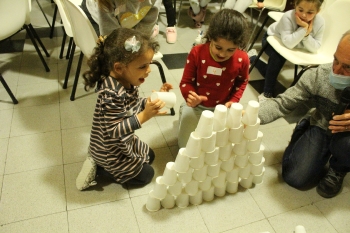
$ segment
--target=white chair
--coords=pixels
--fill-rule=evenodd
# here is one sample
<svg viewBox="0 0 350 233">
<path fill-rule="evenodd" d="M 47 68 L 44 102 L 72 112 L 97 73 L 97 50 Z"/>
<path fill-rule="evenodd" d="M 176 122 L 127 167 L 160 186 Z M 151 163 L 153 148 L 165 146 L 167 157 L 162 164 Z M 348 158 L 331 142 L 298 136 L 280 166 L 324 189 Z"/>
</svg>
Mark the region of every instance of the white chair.
<svg viewBox="0 0 350 233">
<path fill-rule="evenodd" d="M 0 3 L 0 41 L 9 38 L 24 28 L 25 29 L 33 44 L 38 55 L 44 66 L 46 71 L 49 72 L 50 70 L 45 61 L 38 47 L 37 42 L 38 42 L 48 58 L 50 56 L 40 39 L 32 25 L 30 21 L 29 0 L 1 0 Z"/>
<path fill-rule="evenodd" d="M 284 13 L 285 12 L 275 11 L 271 11 L 269 12 L 268 13 L 268 17 L 266 17 L 259 30 L 252 42 L 250 46 L 247 50 L 249 51 L 254 45 L 261 32 L 268 20 L 270 18 L 277 22 L 278 21 L 281 19 Z M 337 0 L 324 0 L 321 7 L 320 14 L 335 1 Z"/>
<path fill-rule="evenodd" d="M 67 87 L 69 77 L 70 67 L 72 63 L 76 46 L 78 46 L 81 50 L 78 63 L 75 77 L 70 99 L 72 102 L 75 98 L 75 94 L 79 78 L 81 66 L 84 56 L 89 57 L 92 55 L 93 50 L 96 45 L 96 41 L 98 37 L 88 18 L 80 7 L 74 3 L 68 0 L 59 0 L 56 3 L 60 1 L 64 7 L 67 17 L 69 20 L 72 30 L 73 38 L 74 42 L 69 56 L 69 63 L 67 69 L 68 74 L 66 74 L 65 80 L 63 86 L 65 90 Z"/>
<path fill-rule="evenodd" d="M 318 53 L 311 53 L 306 51 L 302 49 L 289 49 L 285 46 L 283 44 L 281 40 L 275 36 L 268 36 L 266 45 L 264 46 L 251 66 L 249 72 L 254 68 L 256 62 L 260 57 L 266 48 L 268 44 L 272 46 L 276 51 L 289 61 L 295 65 L 294 80 L 292 84 L 293 85 L 297 82 L 301 75 L 298 75 L 298 66 L 320 65 L 321 64 L 331 63 L 334 58 L 333 56 L 337 46 L 341 37 L 349 28 L 348 24 L 343 22 L 347 22 L 347 15 L 350 10 L 350 0 L 337 0 L 328 6 L 322 13 L 322 15 L 325 21 L 325 29 L 323 37 L 321 46 L 317 52 Z M 304 70 L 300 71 L 304 73 Z"/>
<path fill-rule="evenodd" d="M 253 29 L 250 36 L 249 41 L 250 42 L 254 34 L 257 27 L 262 14 L 264 11 L 265 10 L 272 11 L 276 11 L 283 12 L 286 6 L 287 0 L 264 0 L 264 7 L 262 8 L 258 8 L 257 4 L 257 0 L 254 0 L 252 4 L 248 7 L 250 9 L 250 13 L 252 22 L 253 25 L 253 16 L 252 11 L 253 9 L 259 11 L 259 14 Z M 262 28 L 266 22 L 268 18 L 268 16 L 267 15 L 261 27 Z M 251 46 L 247 49 L 250 50 L 251 48 L 253 43 L 251 43 Z M 252 41 L 255 42 L 256 38 Z"/>
</svg>

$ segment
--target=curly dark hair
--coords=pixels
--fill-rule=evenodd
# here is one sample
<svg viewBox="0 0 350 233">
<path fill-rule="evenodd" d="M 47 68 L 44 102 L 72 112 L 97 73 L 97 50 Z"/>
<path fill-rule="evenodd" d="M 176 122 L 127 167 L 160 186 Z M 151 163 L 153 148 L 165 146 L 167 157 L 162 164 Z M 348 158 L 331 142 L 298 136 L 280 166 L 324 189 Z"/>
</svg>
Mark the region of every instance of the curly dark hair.
<svg viewBox="0 0 350 233">
<path fill-rule="evenodd" d="M 214 14 L 210 21 L 208 29 L 204 37 L 208 41 L 213 40 L 217 40 L 218 38 L 222 38 L 229 41 L 238 46 L 242 50 L 246 48 L 249 39 L 250 31 L 249 23 L 243 15 L 243 14 L 239 12 L 232 9 L 223 9 L 218 12 Z"/>
<path fill-rule="evenodd" d="M 87 63 L 90 69 L 83 74 L 85 89 L 87 92 L 90 88 L 94 88 L 98 83 L 97 87 L 101 83 L 104 78 L 108 76 L 113 68 L 115 63 L 119 62 L 125 65 L 127 65 L 132 61 L 144 53 L 150 48 L 155 52 L 157 52 L 159 48 L 159 43 L 155 40 L 137 31 L 132 29 L 122 28 L 118 28 L 105 38 L 104 42 L 99 41 L 94 49 L 94 51 L 90 58 L 88 59 Z M 133 37 L 135 35 L 136 40 L 140 41 L 141 45 L 140 49 L 136 52 L 128 51 L 125 48 L 124 44 L 126 40 Z"/>
</svg>

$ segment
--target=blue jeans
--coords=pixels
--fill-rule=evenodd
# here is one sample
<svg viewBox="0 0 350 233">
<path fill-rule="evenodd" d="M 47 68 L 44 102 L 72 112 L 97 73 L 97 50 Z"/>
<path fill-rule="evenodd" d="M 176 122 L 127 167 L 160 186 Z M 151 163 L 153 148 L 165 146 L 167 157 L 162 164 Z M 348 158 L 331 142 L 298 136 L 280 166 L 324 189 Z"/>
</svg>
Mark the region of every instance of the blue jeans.
<svg viewBox="0 0 350 233">
<path fill-rule="evenodd" d="M 318 184 L 319 180 L 323 178 L 325 171 L 325 167 L 328 161 L 331 167 L 337 171 L 342 172 L 350 172 L 350 133 L 348 132 L 332 134 L 316 126 L 311 126 L 307 119 L 303 119 L 296 127 L 293 133 L 291 141 L 284 153 L 282 164 L 282 176 L 286 183 L 293 187 L 300 189 L 306 189 Z"/>
<path fill-rule="evenodd" d="M 268 45 L 264 52 L 269 56 L 268 62 L 267 64 L 260 60 L 257 61 L 255 66 L 258 70 L 262 76 L 264 76 L 265 79 L 264 90 L 265 93 L 272 93 L 274 92 L 274 88 L 277 81 L 277 78 L 286 61 L 286 59 L 282 56 L 275 50 L 274 50 L 272 46 Z M 267 42 L 267 33 L 265 33 L 262 40 L 262 45 L 265 46 Z"/>
</svg>

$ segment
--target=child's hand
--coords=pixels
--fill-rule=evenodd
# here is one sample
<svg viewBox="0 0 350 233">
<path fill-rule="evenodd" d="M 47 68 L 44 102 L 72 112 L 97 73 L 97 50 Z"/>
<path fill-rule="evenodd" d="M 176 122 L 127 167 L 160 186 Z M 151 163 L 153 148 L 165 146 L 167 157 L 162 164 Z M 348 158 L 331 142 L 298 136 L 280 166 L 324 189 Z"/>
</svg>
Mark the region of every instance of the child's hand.
<svg viewBox="0 0 350 233">
<path fill-rule="evenodd" d="M 195 107 L 201 103 L 202 101 L 206 101 L 209 99 L 205 96 L 200 96 L 195 93 L 196 92 L 190 91 L 188 96 L 186 100 L 187 105 L 190 107 Z"/>
<path fill-rule="evenodd" d="M 309 23 L 308 27 L 305 37 L 309 35 L 311 32 L 313 28 L 313 20 L 311 20 L 310 25 Z"/>
<path fill-rule="evenodd" d="M 145 109 L 137 115 L 140 122 L 142 124 L 158 114 L 164 114 L 163 112 L 159 112 L 159 110 L 163 108 L 165 106 L 165 102 L 159 99 L 157 99 L 153 101 L 150 100 L 150 98 L 147 98 L 147 103 L 146 101 Z"/>
<path fill-rule="evenodd" d="M 233 103 L 233 102 L 230 101 L 230 102 L 225 103 L 225 106 L 228 108 L 230 108 Z"/>
<path fill-rule="evenodd" d="M 300 19 L 300 17 L 295 14 L 295 17 L 297 25 L 299 25 L 299 26 L 304 28 L 307 29 L 308 29 L 308 25 L 309 27 L 308 23 L 305 22 Z"/>
<path fill-rule="evenodd" d="M 173 89 L 173 86 L 172 85 L 168 83 L 165 83 L 161 86 L 160 91 L 161 92 L 167 92 L 172 89 Z"/>
</svg>

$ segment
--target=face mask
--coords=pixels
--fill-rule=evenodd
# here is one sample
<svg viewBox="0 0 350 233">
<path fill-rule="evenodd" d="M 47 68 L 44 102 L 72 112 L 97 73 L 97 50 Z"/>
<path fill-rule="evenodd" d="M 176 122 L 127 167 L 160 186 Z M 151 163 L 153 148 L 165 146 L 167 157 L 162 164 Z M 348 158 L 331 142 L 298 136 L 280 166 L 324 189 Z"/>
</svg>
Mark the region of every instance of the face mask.
<svg viewBox="0 0 350 233">
<path fill-rule="evenodd" d="M 346 88 L 348 86 L 350 86 L 350 76 L 341 75 L 337 74 L 334 74 L 333 70 L 331 70 L 329 77 L 330 83 L 335 89 L 342 90 Z"/>
</svg>

